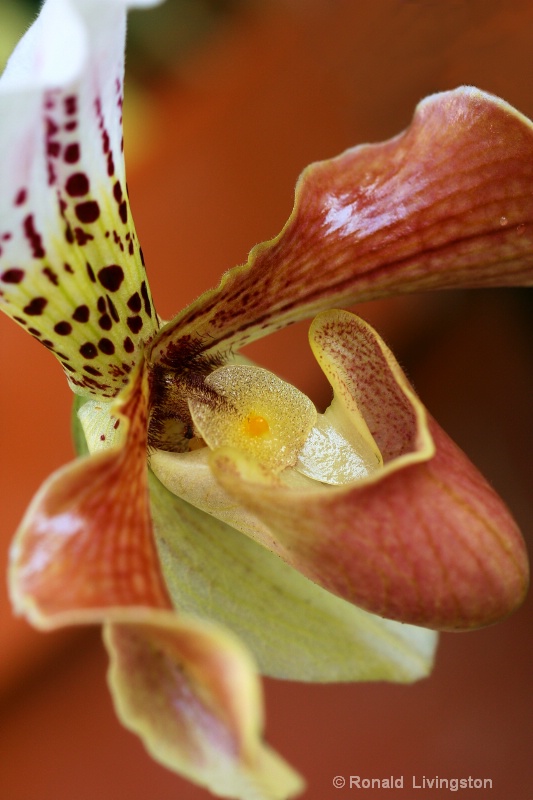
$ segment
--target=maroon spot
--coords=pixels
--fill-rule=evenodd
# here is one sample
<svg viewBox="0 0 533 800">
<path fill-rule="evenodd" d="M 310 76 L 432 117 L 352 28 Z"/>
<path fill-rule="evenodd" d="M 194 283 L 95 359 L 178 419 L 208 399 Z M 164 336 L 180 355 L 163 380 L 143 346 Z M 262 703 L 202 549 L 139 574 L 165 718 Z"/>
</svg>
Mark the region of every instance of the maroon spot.
<svg viewBox="0 0 533 800">
<path fill-rule="evenodd" d="M 53 141 L 49 141 L 47 145 L 47 154 L 51 157 L 58 157 L 60 154 L 60 143 Z"/>
<path fill-rule="evenodd" d="M 64 263 L 64 269 L 67 273 L 74 274 L 74 270 L 73 269 L 68 263 Z"/>
<path fill-rule="evenodd" d="M 98 353 L 96 346 L 92 343 L 88 342 L 81 346 L 79 352 L 84 358 L 91 359 L 95 358 Z"/>
<path fill-rule="evenodd" d="M 122 366 L 125 371 L 125 372 L 129 374 L 131 371 L 131 366 L 125 363 L 123 363 Z"/>
<path fill-rule="evenodd" d="M 83 366 L 85 371 L 90 374 L 97 377 L 102 377 L 102 373 L 97 369 L 89 365 Z"/>
<path fill-rule="evenodd" d="M 77 121 L 73 120 L 68 122 L 67 122 L 63 128 L 67 131 L 72 131 L 76 130 L 78 125 Z"/>
<path fill-rule="evenodd" d="M 89 262 L 86 262 L 86 268 L 88 276 L 91 281 L 91 282 L 96 283 L 96 279 L 94 273 L 94 272 Z"/>
<path fill-rule="evenodd" d="M 77 245 L 83 246 L 89 241 L 94 239 L 93 235 L 86 232 L 80 227 L 76 227 L 74 231 L 76 239 Z"/>
<path fill-rule="evenodd" d="M 74 235 L 70 225 L 68 225 L 65 232 L 65 238 L 68 243 L 71 244 L 74 242 Z"/>
<path fill-rule="evenodd" d="M 102 132 L 102 138 L 103 150 L 104 154 L 108 153 L 110 149 L 110 143 L 109 136 L 105 128 Z"/>
<path fill-rule="evenodd" d="M 74 95 L 70 95 L 64 99 L 65 114 L 72 115 L 76 114 L 77 110 L 77 97 Z"/>
<path fill-rule="evenodd" d="M 29 242 L 32 249 L 33 255 L 36 258 L 43 258 L 45 255 L 45 251 L 43 247 L 41 237 L 37 232 L 35 228 L 33 215 L 31 214 L 25 218 L 23 223 L 25 235 Z"/>
<path fill-rule="evenodd" d="M 70 372 L 74 372 L 76 371 L 75 368 L 68 364 L 63 364 L 64 369 L 68 370 Z"/>
<path fill-rule="evenodd" d="M 134 248 L 133 241 L 130 240 L 128 247 L 128 252 L 131 257 L 134 253 Z"/>
<path fill-rule="evenodd" d="M 114 424 L 113 427 L 115 430 L 118 429 L 118 428 L 120 424 L 120 419 L 117 419 Z"/>
<path fill-rule="evenodd" d="M 88 306 L 84 305 L 79 305 L 75 310 L 72 316 L 74 320 L 81 323 L 85 323 L 89 320 L 90 312 Z"/>
<path fill-rule="evenodd" d="M 80 148 L 78 143 L 72 143 L 67 145 L 64 152 L 64 160 L 66 163 L 73 164 L 79 160 L 80 156 Z"/>
<path fill-rule="evenodd" d="M 59 282 L 57 274 L 49 267 L 47 267 L 42 270 L 44 274 L 53 285 L 57 286 Z"/>
<path fill-rule="evenodd" d="M 150 300 L 147 287 L 146 282 L 143 281 L 141 285 L 141 293 L 143 298 L 144 304 L 145 313 L 150 317 L 152 312 Z"/>
<path fill-rule="evenodd" d="M 138 292 L 136 292 L 128 299 L 127 304 L 130 310 L 135 313 L 140 313 L 142 305 L 140 296 Z"/>
<path fill-rule="evenodd" d="M 105 441 L 106 437 L 105 438 L 105 434 L 101 434 L 100 437 L 100 441 Z"/>
<path fill-rule="evenodd" d="M 58 125 L 54 121 L 54 120 L 47 116 L 46 121 L 47 130 L 46 133 L 47 137 L 51 137 L 55 135 L 59 130 Z"/>
<path fill-rule="evenodd" d="M 69 335 L 72 330 L 72 326 L 69 322 L 65 321 L 61 321 L 54 326 L 54 331 L 58 334 L 62 336 Z"/>
<path fill-rule="evenodd" d="M 41 315 L 48 302 L 46 298 L 42 297 L 38 297 L 33 299 L 23 310 L 25 314 L 32 316 L 37 316 Z"/>
<path fill-rule="evenodd" d="M 134 350 L 134 345 L 130 337 L 126 337 L 124 340 L 123 344 L 124 350 L 128 353 L 132 353 Z"/>
<path fill-rule="evenodd" d="M 55 184 L 56 182 L 56 173 L 54 169 L 51 161 L 49 161 L 47 165 L 48 169 L 48 184 L 51 186 Z"/>
<path fill-rule="evenodd" d="M 112 177 L 114 175 L 115 171 L 113 156 L 112 152 L 109 152 L 107 156 L 107 172 L 109 177 Z"/>
<path fill-rule="evenodd" d="M 127 205 L 126 201 L 122 201 L 119 206 L 119 213 L 121 220 L 125 225 L 127 221 L 128 212 L 127 211 Z"/>
<path fill-rule="evenodd" d="M 18 284 L 23 280 L 24 276 L 24 270 L 17 268 L 12 268 L 7 270 L 2 274 L 1 278 L 3 282 L 7 283 Z"/>
<path fill-rule="evenodd" d="M 143 325 L 142 318 L 139 316 L 127 317 L 127 324 L 132 333 L 137 334 L 141 329 Z"/>
<path fill-rule="evenodd" d="M 139 247 L 139 253 L 142 265 L 145 266 L 145 262 L 143 252 L 141 247 Z"/>
<path fill-rule="evenodd" d="M 114 321 L 118 323 L 120 320 L 120 318 L 115 306 L 112 301 L 111 298 L 107 297 L 107 299 L 109 311 Z"/>
<path fill-rule="evenodd" d="M 113 187 L 113 194 L 115 199 L 118 204 L 122 201 L 122 188 L 120 183 L 117 179 Z"/>
<path fill-rule="evenodd" d="M 104 296 L 100 296 L 97 301 L 97 307 L 98 311 L 102 314 L 106 312 L 106 304 Z"/>
<path fill-rule="evenodd" d="M 93 223 L 100 217 L 100 211 L 98 203 L 95 201 L 87 201 L 82 203 L 76 204 L 75 209 L 76 215 L 80 222 L 85 223 Z"/>
<path fill-rule="evenodd" d="M 48 340 L 44 339 L 46 340 L 42 340 L 42 344 L 46 347 L 50 349 L 53 349 L 54 346 L 52 341 Z"/>
<path fill-rule="evenodd" d="M 67 180 L 65 186 L 67 193 L 72 197 L 78 197 L 86 195 L 89 191 L 90 187 L 89 181 L 85 173 L 78 172 L 71 175 Z"/>
<path fill-rule="evenodd" d="M 108 314 L 104 314 L 99 318 L 98 323 L 102 330 L 111 330 L 112 326 L 112 321 L 109 315 Z"/>
<path fill-rule="evenodd" d="M 15 200 L 15 205 L 19 206 L 25 203 L 25 202 L 27 198 L 27 193 L 26 189 L 21 189 L 17 194 Z"/>
<path fill-rule="evenodd" d="M 112 341 L 106 338 L 103 338 L 99 341 L 98 346 L 102 353 L 109 355 L 114 354 L 115 350 L 114 345 Z"/>
<path fill-rule="evenodd" d="M 1 237 L 3 241 L 7 241 L 11 239 L 12 238 L 12 234 L 9 232 L 7 232 L 1 235 L 3 236 Z"/>
<path fill-rule="evenodd" d="M 40 331 L 38 329 L 31 327 L 29 329 L 28 327 L 28 332 L 32 335 L 36 337 L 40 337 L 42 335 Z"/>
<path fill-rule="evenodd" d="M 118 265 L 110 265 L 99 270 L 98 277 L 101 284 L 108 290 L 115 293 L 120 287 L 121 284 L 124 279 L 124 270 Z"/>
<path fill-rule="evenodd" d="M 15 321 L 22 325 L 26 326 L 28 324 L 27 321 L 20 317 L 16 316 L 14 316 L 13 319 Z"/>
</svg>

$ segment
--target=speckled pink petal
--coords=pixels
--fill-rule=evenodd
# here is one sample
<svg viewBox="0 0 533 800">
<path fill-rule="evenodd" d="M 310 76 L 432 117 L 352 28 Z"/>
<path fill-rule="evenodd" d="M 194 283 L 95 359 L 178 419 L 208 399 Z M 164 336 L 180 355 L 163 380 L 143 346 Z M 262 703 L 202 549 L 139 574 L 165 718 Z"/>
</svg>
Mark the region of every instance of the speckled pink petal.
<svg viewBox="0 0 533 800">
<path fill-rule="evenodd" d="M 505 505 L 463 454 L 427 414 L 389 350 L 371 328 L 349 312 L 330 311 L 317 317 L 310 336 L 324 370 L 334 370 L 352 393 L 384 458 L 384 468 L 371 476 L 338 489 L 317 484 L 315 489 L 301 489 L 254 478 L 254 471 L 237 452 L 214 451 L 211 464 L 221 485 L 270 528 L 276 553 L 319 585 L 371 612 L 397 620 L 440 629 L 466 629 L 490 624 L 508 615 L 522 602 L 527 588 L 528 566 L 524 542 Z"/>
<path fill-rule="evenodd" d="M 406 292 L 442 288 L 533 284 L 533 125 L 503 101 L 471 87 L 429 96 L 418 107 L 409 129 L 386 143 L 356 147 L 329 161 L 313 164 L 306 169 L 297 184 L 295 206 L 287 224 L 278 237 L 252 249 L 248 263 L 227 273 L 217 289 L 205 294 L 158 334 L 151 358 L 175 368 L 197 353 L 238 347 L 273 330 L 330 307 Z"/>
<path fill-rule="evenodd" d="M 118 613 L 114 622 L 106 626 L 105 639 L 111 662 L 109 680 L 117 711 L 123 723 L 141 737 L 152 756 L 158 761 L 210 790 L 214 795 L 242 800 L 284 800 L 300 792 L 303 787 L 302 779 L 262 741 L 263 720 L 261 686 L 249 654 L 235 637 L 218 626 L 190 617 L 180 617 L 168 612 L 150 611 L 145 614 Z"/>
<path fill-rule="evenodd" d="M 146 455 L 146 390 L 143 379 L 143 370 L 139 370 L 129 389 L 117 405 L 117 424 L 123 428 L 122 441 L 117 445 L 67 466 L 50 477 L 34 499 L 16 535 L 11 552 L 10 581 L 12 599 L 16 610 L 24 614 L 38 627 L 52 627 L 63 624 L 87 621 L 103 621 L 109 608 L 121 606 L 171 607 L 161 574 L 153 537 L 147 486 Z"/>
<path fill-rule="evenodd" d="M 126 5 L 150 5 L 150 0 L 87 3 L 80 0 L 47 0 L 40 14 L 14 52 L 0 82 L 0 308 L 49 349 L 59 359 L 75 392 L 112 398 L 126 385 L 129 371 L 138 363 L 143 343 L 151 338 L 158 327 L 127 197 L 122 138 L 122 110 Z"/>
</svg>

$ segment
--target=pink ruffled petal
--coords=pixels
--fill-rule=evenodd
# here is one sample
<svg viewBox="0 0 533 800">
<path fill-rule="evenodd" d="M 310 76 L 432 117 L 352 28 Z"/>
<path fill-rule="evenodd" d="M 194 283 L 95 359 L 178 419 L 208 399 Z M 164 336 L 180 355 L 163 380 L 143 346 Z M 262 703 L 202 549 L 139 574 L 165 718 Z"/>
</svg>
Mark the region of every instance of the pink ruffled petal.
<svg viewBox="0 0 533 800">
<path fill-rule="evenodd" d="M 533 283 L 533 127 L 530 121 L 502 101 L 470 87 L 427 97 L 418 107 L 411 125 L 404 133 L 384 143 L 357 147 L 334 159 L 310 165 L 298 181 L 294 211 L 279 237 L 253 248 L 247 264 L 228 272 L 217 289 L 205 294 L 161 331 L 154 343 L 151 360 L 176 369 L 199 354 L 242 345 L 298 319 L 311 316 L 326 308 L 406 292 L 441 288 L 524 285 Z"/>
<path fill-rule="evenodd" d="M 119 606 L 148 606 L 166 608 L 172 607 L 161 575 L 153 537 L 147 485 L 146 452 L 146 389 L 143 370 L 139 370 L 127 393 L 117 406 L 117 424 L 123 428 L 121 444 L 79 460 L 55 473 L 44 485 L 33 501 L 17 533 L 12 547 L 10 575 L 12 600 L 16 609 L 40 627 L 52 627 L 66 623 L 104 620 L 108 609 Z"/>
<path fill-rule="evenodd" d="M 261 689 L 253 663 L 244 647 L 231 635 L 218 627 L 193 618 L 180 617 L 160 611 L 144 614 L 118 614 L 116 622 L 106 625 L 105 639 L 111 660 L 109 679 L 118 714 L 124 724 L 139 735 L 155 759 L 220 796 L 246 800 L 284 800 L 300 792 L 303 787 L 302 779 L 262 741 L 262 702 Z"/>
<path fill-rule="evenodd" d="M 211 462 L 217 478 L 230 494 L 262 520 L 272 533 L 274 551 L 295 568 L 328 590 L 373 613 L 405 622 L 441 629 L 464 629 L 490 624 L 512 612 L 524 599 L 528 580 L 527 556 L 521 535 L 504 504 L 469 461 L 425 411 L 389 350 L 370 327 L 350 313 L 334 311 L 323 314 L 313 323 L 312 338 L 326 372 L 333 369 L 350 389 L 384 458 L 384 468 L 368 478 L 337 488 L 298 489 L 263 479 L 251 469 L 247 459 L 235 451 L 215 451 Z"/>
</svg>

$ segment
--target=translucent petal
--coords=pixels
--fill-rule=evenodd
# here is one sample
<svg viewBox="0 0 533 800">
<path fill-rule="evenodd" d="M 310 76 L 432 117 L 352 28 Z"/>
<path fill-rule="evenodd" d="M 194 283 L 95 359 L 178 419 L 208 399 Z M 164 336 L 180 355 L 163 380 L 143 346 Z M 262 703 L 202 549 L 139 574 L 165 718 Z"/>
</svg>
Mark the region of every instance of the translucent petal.
<svg viewBox="0 0 533 800">
<path fill-rule="evenodd" d="M 317 422 L 299 453 L 295 468 L 304 475 L 326 484 L 339 485 L 364 478 L 378 470 L 383 464 L 378 449 L 373 449 L 350 429 L 341 432 L 339 425 L 330 421 L 331 414 L 327 412 L 323 415 L 319 415 Z"/>
</svg>

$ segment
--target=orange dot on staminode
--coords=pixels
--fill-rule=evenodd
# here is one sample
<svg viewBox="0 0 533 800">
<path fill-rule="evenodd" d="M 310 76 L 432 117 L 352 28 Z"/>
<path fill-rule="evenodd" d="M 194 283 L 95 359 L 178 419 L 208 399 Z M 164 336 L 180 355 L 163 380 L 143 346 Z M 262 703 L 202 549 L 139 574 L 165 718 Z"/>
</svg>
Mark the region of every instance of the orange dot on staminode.
<svg viewBox="0 0 533 800">
<path fill-rule="evenodd" d="M 244 421 L 244 426 L 246 434 L 253 437 L 261 436 L 269 432 L 269 425 L 267 420 L 259 414 L 249 414 Z"/>
</svg>

